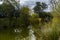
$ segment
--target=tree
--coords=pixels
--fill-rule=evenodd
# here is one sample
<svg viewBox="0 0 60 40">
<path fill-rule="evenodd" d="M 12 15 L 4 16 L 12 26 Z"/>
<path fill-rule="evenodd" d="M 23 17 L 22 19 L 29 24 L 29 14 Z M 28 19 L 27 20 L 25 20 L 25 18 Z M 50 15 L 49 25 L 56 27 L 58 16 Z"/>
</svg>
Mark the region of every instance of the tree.
<svg viewBox="0 0 60 40">
<path fill-rule="evenodd" d="M 22 17 L 23 20 L 26 27 L 28 27 L 30 23 L 29 22 L 29 13 L 30 9 L 27 7 L 22 7 L 20 10 L 20 14 L 21 12 L 20 17 Z M 23 23 L 23 22 L 22 21 L 22 23 Z"/>
<path fill-rule="evenodd" d="M 41 23 L 45 23 L 44 22 L 48 23 L 53 17 L 48 11 L 48 13 L 43 11 L 48 7 L 46 3 L 42 2 L 43 3 L 37 2 L 36 1 L 36 6 L 34 8 L 34 12 L 38 14 L 41 19 Z"/>
<path fill-rule="evenodd" d="M 0 5 L 0 12 L 4 14 L 2 15 L 6 18 L 10 18 L 9 19 L 10 22 L 9 22 L 9 26 L 12 26 L 10 24 L 11 24 L 12 18 L 14 14 L 13 14 L 15 10 L 15 9 L 12 5 L 3 3 L 4 4 Z"/>
<path fill-rule="evenodd" d="M 15 16 L 15 18 L 17 22 L 17 18 L 19 17 L 20 14 L 20 12 L 19 12 L 19 8 L 18 8 L 16 3 L 15 0 L 13 2 L 15 2 L 15 4 L 11 3 L 11 1 L 8 0 L 4 0 L 3 4 L 2 5 L 0 5 L 0 11 L 1 13 L 0 13 L 1 16 L 0 16 L 1 18 L 8 18 L 9 19 L 9 29 L 14 27 L 12 27 L 13 26 L 12 22 L 13 23 L 13 20 Z M 14 25 L 17 24 L 16 22 Z M 2 15 L 4 15 L 2 16 Z M 15 4 L 16 4 L 16 5 Z M 17 9 L 16 8 L 17 8 Z"/>
<path fill-rule="evenodd" d="M 4 4 L 0 5 L 0 11 L 4 13 L 3 14 L 6 16 L 5 19 L 6 17 L 9 21 L 9 25 L 7 26 L 10 31 L 10 34 L 13 30 L 14 32 L 14 29 L 22 30 L 22 32 L 17 35 L 19 35 L 23 37 L 25 37 L 29 35 L 29 31 L 28 26 L 30 25 L 29 20 L 29 13 L 30 9 L 27 7 L 23 7 L 20 9 L 16 10 L 14 6 L 13 6 L 9 1 L 7 5 L 7 3 L 2 3 Z M 6 23 L 7 23 L 7 22 L 6 21 Z"/>
<path fill-rule="evenodd" d="M 36 6 L 33 8 L 35 13 L 41 14 L 39 13 L 43 12 L 43 10 L 47 8 L 47 4 L 46 4 L 43 2 L 44 3 L 36 2 Z"/>
<path fill-rule="evenodd" d="M 28 26 L 30 25 L 29 17 L 30 17 L 29 13 L 30 9 L 27 7 L 22 7 L 20 10 L 20 16 L 17 21 L 19 26 L 18 28 L 20 28 L 22 30 L 20 34 L 22 34 L 19 36 L 23 36 L 21 37 L 25 38 L 28 36 L 29 36 L 29 30 Z"/>
</svg>

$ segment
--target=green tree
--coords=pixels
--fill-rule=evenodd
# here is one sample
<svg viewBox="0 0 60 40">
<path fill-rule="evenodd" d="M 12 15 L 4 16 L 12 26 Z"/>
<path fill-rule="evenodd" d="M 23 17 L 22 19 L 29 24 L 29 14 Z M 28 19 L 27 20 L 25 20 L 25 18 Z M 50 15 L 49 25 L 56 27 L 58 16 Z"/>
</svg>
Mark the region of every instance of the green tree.
<svg viewBox="0 0 60 40">
<path fill-rule="evenodd" d="M 10 25 L 12 20 L 11 20 L 13 16 L 14 11 L 15 9 L 12 5 L 3 3 L 4 4 L 0 5 L 0 12 L 4 14 L 3 17 L 4 15 L 4 17 L 9 19 L 9 26 L 12 26 Z"/>
<path fill-rule="evenodd" d="M 23 38 L 29 35 L 29 31 L 28 26 L 30 25 L 29 18 L 29 13 L 30 9 L 27 7 L 22 7 L 21 9 L 15 10 L 15 8 L 12 4 L 11 6 L 11 3 L 8 2 L 8 4 L 6 3 L 2 3 L 4 4 L 0 5 L 0 12 L 1 12 L 5 15 L 5 19 L 6 17 L 8 21 L 9 19 L 9 23 L 6 22 L 6 24 L 10 24 L 7 26 L 11 32 L 10 33 L 13 31 L 14 31 L 14 29 L 22 30 L 22 32 L 17 35 L 20 35 L 20 38 L 22 35 L 22 39 Z M 20 16 L 19 17 L 19 15 L 20 15 Z M 4 18 L 3 17 L 3 19 L 4 19 Z M 4 20 L 4 22 L 5 22 L 5 21 Z M 7 31 L 8 31 L 8 30 L 7 29 Z M 14 34 L 15 34 L 15 33 L 14 32 Z"/>
<path fill-rule="evenodd" d="M 43 10 L 47 8 L 47 4 L 43 2 L 42 3 L 38 2 L 36 2 L 36 6 L 33 8 L 35 13 L 41 14 L 39 13 L 43 12 Z"/>
<path fill-rule="evenodd" d="M 14 21 L 17 21 L 17 17 L 18 18 L 20 13 L 19 12 L 19 7 L 18 9 L 17 5 L 16 1 L 15 0 L 12 2 L 15 2 L 16 4 L 12 4 L 10 1 L 6 0 L 4 0 L 3 4 L 0 5 L 0 11 L 4 18 L 10 19 L 9 20 L 9 29 L 14 27 L 12 27 L 13 25 L 13 20 L 14 22 L 13 18 L 14 19 L 16 20 Z M 17 26 L 15 24 L 17 24 L 16 22 L 14 25 Z M 15 8 L 15 6 L 16 6 L 16 7 Z M 16 8 L 17 8 L 17 9 L 16 10 Z M 14 18 L 14 17 L 15 17 L 16 18 Z"/>
<path fill-rule="evenodd" d="M 30 17 L 29 13 L 30 9 L 27 7 L 22 7 L 20 10 L 20 18 L 19 16 L 17 23 L 18 21 L 19 27 L 17 28 L 20 28 L 22 30 L 21 33 L 20 33 L 23 38 L 27 38 L 25 37 L 29 36 L 29 30 L 28 26 L 30 25 L 29 17 Z"/>
<path fill-rule="evenodd" d="M 43 3 L 37 2 L 36 1 L 36 6 L 34 8 L 34 12 L 38 14 L 41 19 L 41 23 L 47 22 L 46 23 L 50 21 L 53 17 L 49 12 L 44 12 L 44 11 L 48 6 L 46 3 L 42 2 Z"/>
</svg>

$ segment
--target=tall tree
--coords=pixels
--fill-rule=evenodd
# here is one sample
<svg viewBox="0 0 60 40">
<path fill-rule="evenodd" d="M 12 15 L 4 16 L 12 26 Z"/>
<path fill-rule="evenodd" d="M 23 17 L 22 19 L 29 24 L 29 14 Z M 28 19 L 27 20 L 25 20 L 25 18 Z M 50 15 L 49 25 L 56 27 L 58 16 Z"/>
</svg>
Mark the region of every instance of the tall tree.
<svg viewBox="0 0 60 40">
<path fill-rule="evenodd" d="M 51 21 L 49 20 L 53 18 L 53 16 L 49 13 L 48 12 L 44 12 L 44 11 L 48 6 L 46 3 L 42 2 L 43 3 L 37 2 L 36 1 L 36 6 L 34 8 L 34 12 L 38 14 L 41 19 L 41 21 L 42 23 L 47 22 Z"/>
<path fill-rule="evenodd" d="M 44 11 L 44 9 L 48 8 L 47 7 L 47 4 L 43 2 L 44 3 L 36 2 L 36 6 L 33 8 L 35 13 L 38 13 L 39 14 Z"/>
<path fill-rule="evenodd" d="M 10 0 L 11 1 L 7 0 L 4 0 L 3 4 L 1 6 L 0 4 L 0 9 L 1 15 L 4 15 L 2 16 L 9 19 L 9 26 L 11 27 L 13 17 L 16 17 L 16 22 L 17 20 L 17 16 L 18 18 L 20 13 L 19 12 L 19 7 L 18 9 L 17 4 L 15 0 L 13 0 L 13 2 Z M 12 3 L 15 2 L 15 4 Z"/>
<path fill-rule="evenodd" d="M 29 36 L 29 31 L 28 26 L 30 25 L 29 18 L 30 17 L 29 13 L 30 9 L 27 7 L 22 7 L 20 10 L 20 16 L 18 21 L 21 31 L 22 29 L 21 35 L 24 39 L 26 37 Z"/>
</svg>

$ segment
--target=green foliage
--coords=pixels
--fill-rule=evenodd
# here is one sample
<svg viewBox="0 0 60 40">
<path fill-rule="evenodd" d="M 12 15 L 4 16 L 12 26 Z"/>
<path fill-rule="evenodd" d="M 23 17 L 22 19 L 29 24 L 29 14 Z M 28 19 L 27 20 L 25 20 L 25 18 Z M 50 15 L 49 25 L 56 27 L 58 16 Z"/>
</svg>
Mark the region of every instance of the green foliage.
<svg viewBox="0 0 60 40">
<path fill-rule="evenodd" d="M 41 18 L 41 22 L 43 23 L 47 23 L 52 21 L 53 17 L 53 15 L 51 13 L 47 12 L 43 12 L 39 15 Z"/>
<path fill-rule="evenodd" d="M 39 25 L 39 16 L 35 13 L 33 14 L 32 14 L 30 18 L 30 22 L 32 26 L 36 26 Z"/>
<path fill-rule="evenodd" d="M 6 16 L 9 15 L 7 16 L 12 16 L 14 12 L 15 9 L 12 5 L 3 3 L 4 4 L 0 5 L 0 10 L 3 14 L 4 12 L 5 17 Z"/>
<path fill-rule="evenodd" d="M 36 6 L 33 8 L 35 13 L 41 14 L 39 13 L 43 12 L 43 10 L 47 8 L 47 4 L 43 2 L 42 3 L 38 2 L 36 2 Z"/>
<path fill-rule="evenodd" d="M 43 39 L 43 40 L 58 40 L 58 37 L 59 37 L 59 31 L 58 30 L 59 23 L 58 24 L 56 22 L 57 19 L 59 19 L 59 16 L 57 17 L 57 19 L 55 18 L 55 20 L 50 12 L 45 12 L 43 10 L 47 8 L 47 4 L 44 3 L 36 2 L 36 6 L 34 7 L 34 11 L 35 13 L 31 15 L 29 15 L 30 14 L 30 9 L 28 7 L 23 7 L 16 11 L 15 11 L 15 8 L 11 4 L 6 4 L 6 3 L 4 3 L 2 5 L 0 5 L 0 12 L 3 13 L 6 16 L 6 18 L 0 18 L 0 27 L 5 26 L 9 27 L 9 29 L 7 31 L 8 34 L 6 34 L 6 32 L 4 30 L 5 34 L 4 34 L 5 36 L 4 36 L 5 37 L 6 35 L 9 35 L 10 36 L 11 35 L 11 36 L 14 35 L 12 38 L 12 39 L 14 39 L 14 36 L 16 37 L 22 38 L 22 39 L 25 38 L 29 36 L 29 26 L 31 26 L 32 27 L 31 30 L 33 30 L 34 31 L 34 34 L 36 36 L 37 40 L 38 40 L 39 37 L 39 40 L 40 40 L 40 38 L 42 38 L 41 40 Z M 18 29 L 19 32 L 14 32 L 14 29 Z M 52 25 L 51 25 L 48 22 L 54 21 Z M 49 29 L 49 28 L 46 28 L 51 26 L 53 26 L 52 28 Z M 55 25 L 57 24 L 58 26 Z M 55 26 L 57 27 L 56 29 Z M 18 17 L 18 15 L 20 16 Z M 46 22 L 47 24 L 45 24 Z M 44 23 L 45 25 L 43 25 Z M 47 26 L 49 24 L 49 26 Z M 53 26 L 54 24 L 55 26 Z M 13 32 L 12 34 L 11 32 Z M 51 19 L 54 19 L 54 20 Z M 53 15 L 55 15 L 53 14 Z M 9 38 L 11 38 L 9 37 Z M 13 16 L 14 15 L 14 16 Z M 58 21 L 59 22 L 59 21 Z M 56 23 L 56 24 L 55 23 Z M 42 26 L 43 25 L 43 26 Z M 42 28 L 41 27 L 42 27 Z M 54 27 L 54 28 L 53 27 Z M 41 28 L 41 29 L 40 28 Z M 48 29 L 48 30 L 47 29 Z M 52 30 L 51 30 L 52 29 Z M 6 34 L 6 35 L 5 34 Z M 3 36 L 2 36 L 3 37 Z M 4 40 L 4 39 L 3 39 Z M 9 40 L 10 40 L 10 39 Z"/>
<path fill-rule="evenodd" d="M 11 4 L 7 3 L 9 4 L 3 3 L 4 4 L 0 5 L 0 10 L 1 14 L 5 17 L 1 19 L 3 19 L 3 26 L 7 26 L 5 24 L 9 25 L 6 27 L 11 27 L 12 19 L 14 12 L 15 9 Z M 6 17 L 7 21 L 5 19 Z M 2 22 L 1 21 L 1 23 L 2 23 Z M 7 22 L 8 22 L 8 23 L 7 24 Z"/>
<path fill-rule="evenodd" d="M 43 12 L 45 11 L 43 10 L 47 8 L 47 4 L 45 3 L 36 2 L 36 6 L 34 8 L 34 12 L 38 14 L 41 19 L 41 23 L 43 24 L 44 22 L 44 24 L 49 22 L 49 20 L 50 22 L 53 17 L 51 14 L 52 13 Z"/>
<path fill-rule="evenodd" d="M 20 33 L 21 38 L 27 38 L 25 37 L 29 36 L 29 31 L 28 26 L 30 25 L 29 16 L 30 18 L 29 11 L 30 9 L 27 7 L 22 7 L 20 10 L 20 17 L 17 18 L 16 23 L 17 27 L 15 27 L 19 29 L 19 27 L 21 31 L 22 30 Z"/>
<path fill-rule="evenodd" d="M 22 7 L 20 10 L 20 23 L 23 25 L 25 25 L 25 27 L 28 27 L 30 23 L 29 20 L 29 16 L 30 18 L 29 13 L 29 8 L 27 7 Z"/>
<path fill-rule="evenodd" d="M 20 10 L 21 13 L 24 14 L 29 14 L 30 9 L 26 6 L 27 7 L 22 7 Z"/>
</svg>

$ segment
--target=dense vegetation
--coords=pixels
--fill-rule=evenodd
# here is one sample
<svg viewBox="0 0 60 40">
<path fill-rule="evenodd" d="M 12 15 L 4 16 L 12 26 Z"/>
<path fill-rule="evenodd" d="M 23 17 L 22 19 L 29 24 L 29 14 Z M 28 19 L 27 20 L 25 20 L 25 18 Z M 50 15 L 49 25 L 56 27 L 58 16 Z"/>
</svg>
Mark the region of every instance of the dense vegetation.
<svg viewBox="0 0 60 40">
<path fill-rule="evenodd" d="M 5 1 L 4 3 L 0 5 L 0 40 L 22 40 L 20 39 L 26 40 L 30 40 L 30 38 L 29 37 L 33 34 L 35 35 L 36 39 L 37 40 L 60 40 L 59 37 L 60 39 L 60 26 L 59 28 L 60 24 L 60 20 L 59 22 L 60 18 L 60 15 L 58 15 L 60 12 L 58 13 L 54 10 L 55 11 L 49 12 L 45 12 L 44 10 L 48 8 L 48 5 L 46 3 L 42 2 L 43 3 L 37 2 L 36 1 L 36 6 L 32 9 L 34 9 L 34 13 L 33 14 L 28 6 L 24 6 L 20 8 L 18 8 L 16 4 L 17 4 L 16 2 L 15 6 L 19 9 L 18 10 L 7 0 L 5 4 Z M 30 32 L 32 29 L 33 33 L 31 32 L 32 34 L 30 34 Z M 58 12 L 58 10 L 60 6 L 58 6 L 57 10 Z M 31 14 L 32 14 L 32 15 L 31 16 Z"/>
</svg>

